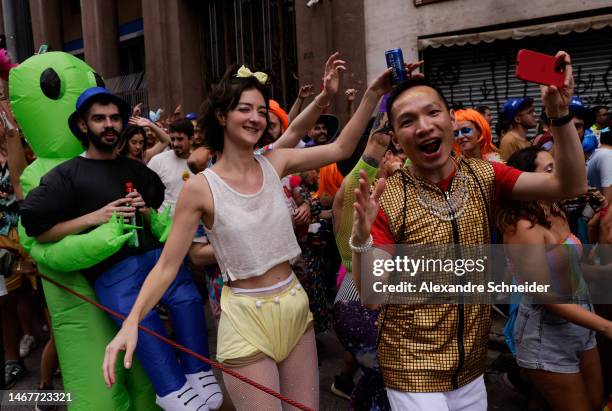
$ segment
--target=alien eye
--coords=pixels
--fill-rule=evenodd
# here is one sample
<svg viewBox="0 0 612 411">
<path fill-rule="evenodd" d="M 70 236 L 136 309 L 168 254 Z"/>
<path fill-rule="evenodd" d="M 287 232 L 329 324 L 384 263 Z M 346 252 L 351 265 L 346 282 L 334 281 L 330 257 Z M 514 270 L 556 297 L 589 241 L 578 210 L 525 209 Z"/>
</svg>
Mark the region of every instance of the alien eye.
<svg viewBox="0 0 612 411">
<path fill-rule="evenodd" d="M 100 75 L 98 73 L 94 72 L 93 74 L 96 81 L 96 85 L 99 87 L 105 87 L 105 85 L 104 81 Z"/>
<path fill-rule="evenodd" d="M 61 88 L 61 80 L 59 76 L 56 71 L 52 68 L 46 68 L 42 73 L 40 77 L 40 85 L 41 89 L 45 96 L 51 99 L 55 100 L 59 99 Z"/>
</svg>

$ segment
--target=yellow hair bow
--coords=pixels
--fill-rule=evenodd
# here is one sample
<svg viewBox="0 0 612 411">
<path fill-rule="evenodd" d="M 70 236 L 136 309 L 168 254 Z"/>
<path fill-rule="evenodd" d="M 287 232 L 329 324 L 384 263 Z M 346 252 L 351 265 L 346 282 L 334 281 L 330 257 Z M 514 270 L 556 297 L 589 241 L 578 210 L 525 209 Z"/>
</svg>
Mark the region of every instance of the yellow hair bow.
<svg viewBox="0 0 612 411">
<path fill-rule="evenodd" d="M 237 70 L 236 77 L 242 78 L 255 77 L 262 85 L 266 84 L 268 80 L 268 76 L 266 73 L 260 72 L 253 72 L 248 68 L 243 65 Z"/>
</svg>

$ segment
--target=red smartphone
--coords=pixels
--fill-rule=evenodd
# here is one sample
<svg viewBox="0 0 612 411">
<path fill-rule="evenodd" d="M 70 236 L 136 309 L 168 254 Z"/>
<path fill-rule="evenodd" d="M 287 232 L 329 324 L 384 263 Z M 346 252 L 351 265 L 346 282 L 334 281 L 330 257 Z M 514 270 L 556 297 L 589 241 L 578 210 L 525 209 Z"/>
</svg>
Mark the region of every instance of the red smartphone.
<svg viewBox="0 0 612 411">
<path fill-rule="evenodd" d="M 516 64 L 516 77 L 521 80 L 544 85 L 553 85 L 559 88 L 563 87 L 565 76 L 564 64 L 554 56 L 544 54 L 525 49 L 522 49 L 518 52 Z"/>
</svg>

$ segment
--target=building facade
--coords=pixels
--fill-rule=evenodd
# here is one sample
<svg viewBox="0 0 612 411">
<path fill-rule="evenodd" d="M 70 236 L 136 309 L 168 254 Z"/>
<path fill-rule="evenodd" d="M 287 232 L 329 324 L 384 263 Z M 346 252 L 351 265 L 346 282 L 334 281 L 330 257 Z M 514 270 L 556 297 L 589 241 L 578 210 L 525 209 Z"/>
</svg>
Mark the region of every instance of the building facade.
<svg viewBox="0 0 612 411">
<path fill-rule="evenodd" d="M 108 87 L 122 95 L 131 103 L 144 102 L 146 108 L 163 108 L 168 112 L 181 103 L 184 111 L 197 111 L 210 85 L 221 77 L 230 64 L 246 64 L 269 73 L 272 79 L 271 96 L 288 109 L 294 101 L 300 85 L 311 83 L 317 91 L 322 85 L 323 64 L 327 56 L 339 49 L 351 65 L 344 85 L 364 90 L 366 77 L 363 2 L 354 7 L 350 2 L 324 0 L 310 8 L 301 0 L 36 0 L 2 0 L 0 27 L 0 46 L 8 49 L 15 60 L 21 61 L 32 55 L 44 43 L 51 50 L 62 50 L 82 58 L 103 76 Z M 347 107 L 343 98 L 338 98 L 333 108 L 339 112 Z M 353 29 L 345 31 L 347 24 Z"/>
<path fill-rule="evenodd" d="M 590 105 L 612 103 L 612 6 L 609 0 L 536 0 L 529 2 L 510 0 L 115 0 L 1 0 L 0 40 L 18 60 L 23 60 L 45 43 L 52 50 L 63 50 L 83 58 L 105 78 L 108 86 L 134 103 L 144 101 L 152 110 L 161 107 L 167 111 L 182 103 L 184 111 L 197 111 L 210 85 L 221 77 L 230 64 L 248 64 L 257 69 L 267 71 L 272 77 L 272 96 L 289 110 L 301 84 L 313 84 L 316 91 L 321 88 L 323 63 L 332 52 L 340 51 L 349 64 L 342 87 L 365 91 L 368 83 L 386 67 L 384 51 L 402 47 L 406 61 L 425 60 L 424 72 L 441 86 L 453 104 L 459 106 L 490 105 L 496 112 L 508 97 L 537 96 L 538 88 L 515 79 L 513 72 L 516 51 L 522 47 L 548 53 L 564 48 L 574 56 L 578 94 Z M 330 111 L 340 114 L 345 113 L 346 103 L 339 95 Z"/>
<path fill-rule="evenodd" d="M 365 18 L 367 49 L 367 78 L 371 79 L 385 68 L 384 50 L 397 47 L 403 48 L 405 60 L 424 59 L 424 73 L 441 87 L 451 104 L 461 108 L 488 104 L 496 114 L 508 97 L 539 97 L 539 87 L 515 79 L 516 52 L 523 47 L 551 55 L 560 50 L 567 50 L 573 58 L 576 87 L 575 92 L 588 105 L 612 103 L 612 3 L 607 0 L 535 0 L 527 2 L 511 0 L 365 0 Z"/>
</svg>

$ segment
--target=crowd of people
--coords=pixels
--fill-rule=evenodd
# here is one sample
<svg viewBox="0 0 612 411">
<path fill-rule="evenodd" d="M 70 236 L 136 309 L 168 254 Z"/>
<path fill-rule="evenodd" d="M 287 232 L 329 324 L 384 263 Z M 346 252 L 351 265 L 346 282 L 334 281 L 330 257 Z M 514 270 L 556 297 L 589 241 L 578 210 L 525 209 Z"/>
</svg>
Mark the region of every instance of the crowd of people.
<svg viewBox="0 0 612 411">
<path fill-rule="evenodd" d="M 612 260 L 604 245 L 612 243 L 612 127 L 607 106 L 586 107 L 574 91 L 571 58 L 562 51 L 556 57 L 566 69 L 564 87 L 540 86 L 543 110 L 538 118 L 532 98 L 512 98 L 505 102 L 494 127 L 490 107 L 450 107 L 442 91 L 418 72 L 423 62 L 405 64 L 409 79 L 395 85 L 389 68 L 376 77 L 362 94 L 352 88 L 343 92 L 349 112 L 338 116 L 328 112 L 340 93 L 341 78 L 348 65 L 336 52 L 325 62 L 321 92 L 315 94 L 313 85 L 303 85 L 289 113 L 269 97 L 269 76 L 233 65 L 209 91 L 199 113 L 183 114 L 180 106 L 168 117 L 152 111 L 147 115 L 97 83 L 81 88 L 70 114 L 56 119 L 83 151 L 44 172 L 31 188 L 19 178 L 42 152 L 28 149 L 31 139 L 20 122 L 18 102 L 2 101 L 0 138 L 2 271 L 0 286 L 6 388 L 12 388 L 26 372 L 23 359 L 35 349 L 32 312 L 46 312 L 44 323 L 50 332 L 41 357 L 40 390 L 53 389 L 53 375 L 59 371 L 67 379 L 102 379 L 109 389 L 131 385 L 123 371 L 142 367 L 158 406 L 166 410 L 209 410 L 231 403 L 238 410 L 289 409 L 280 400 L 224 372 L 224 393 L 209 365 L 137 328 L 142 325 L 198 354 L 210 358 L 205 309 L 210 310 L 217 342 L 215 359 L 222 365 L 314 410 L 320 408 L 317 334 L 334 331 L 346 354 L 330 391 L 347 400 L 348 410 L 487 410 L 487 394 L 484 377 L 491 322 L 490 304 L 365 304 L 366 284 L 371 271 L 364 256 L 375 252 L 387 257 L 391 245 L 526 245 L 543 253 L 509 253 L 509 271 L 517 278 L 550 271 L 572 280 L 571 304 L 543 304 L 526 294 L 510 312 L 507 341 L 517 363 L 506 379 L 525 396 L 528 410 L 599 410 L 612 400 L 612 314 L 606 305 L 592 305 L 588 279 L 612 274 Z M 119 227 L 91 262 L 63 270 L 83 276 L 93 298 L 125 318 L 112 317 L 115 327 L 97 354 L 103 372 L 84 374 L 65 358 L 71 354 L 60 346 L 71 337 L 59 324 L 63 308 L 44 297 L 53 286 L 36 274 L 55 267 L 39 250 L 75 239 L 85 244 L 104 228 Z"/>
</svg>

